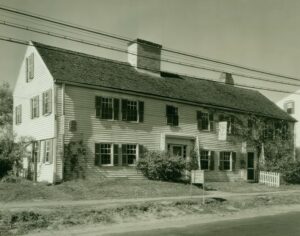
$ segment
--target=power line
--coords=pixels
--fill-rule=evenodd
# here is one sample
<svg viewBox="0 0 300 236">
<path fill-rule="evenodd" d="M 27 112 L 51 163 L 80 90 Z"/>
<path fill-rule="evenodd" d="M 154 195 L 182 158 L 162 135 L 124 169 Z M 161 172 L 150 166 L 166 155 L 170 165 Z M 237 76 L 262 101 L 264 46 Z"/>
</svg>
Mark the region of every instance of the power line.
<svg viewBox="0 0 300 236">
<path fill-rule="evenodd" d="M 0 35 L 0 40 L 8 42 L 13 43 L 40 48 L 44 48 L 45 49 L 50 50 L 76 55 L 81 54 L 79 55 L 83 57 L 92 58 L 98 60 L 105 61 L 105 60 L 115 64 L 118 64 L 123 66 L 132 67 L 130 64 L 123 62 L 117 61 L 101 58 L 94 56 L 81 53 L 68 50 L 50 47 L 38 45 L 32 45 L 27 41 L 9 37 L 1 36 Z M 278 92 L 280 93 L 295 94 L 300 95 L 300 93 L 299 93 L 288 91 L 274 89 L 262 87 L 251 86 L 243 84 L 235 84 L 235 87 L 236 86 L 244 88 L 257 89 L 268 91 Z M 198 79 L 208 81 L 212 83 L 218 83 L 227 86 L 233 86 L 234 88 L 234 85 L 227 84 L 223 82 L 218 81 L 214 81 L 207 78 L 202 78 L 191 75 L 185 74 L 178 74 L 181 76 L 191 77 L 195 79 Z M 141 69 L 145 69 L 147 68 L 143 68 Z M 161 71 L 156 71 L 159 72 Z M 173 72 L 168 72 L 171 73 Z"/>
<path fill-rule="evenodd" d="M 0 20 L 0 24 L 7 26 L 12 27 L 37 33 L 58 38 L 67 40 L 92 46 L 100 47 L 105 49 L 117 51 L 123 53 L 130 54 L 135 56 L 139 56 L 135 53 L 129 52 L 126 50 L 115 47 L 97 43 L 76 38 L 43 30 L 31 27 L 18 24 Z M 228 73 L 228 71 L 202 66 L 200 66 L 188 63 L 185 63 L 168 59 L 160 59 L 160 60 L 149 56 L 141 55 L 140 56 L 140 57 L 147 58 L 153 60 L 161 61 L 165 62 L 182 66 L 186 66 L 191 68 L 208 70 L 211 71 L 221 73 Z M 277 81 L 269 79 L 262 78 L 260 77 L 233 72 L 229 72 L 233 75 L 234 75 L 246 78 L 250 78 L 263 81 L 276 83 L 285 85 L 296 86 L 300 86 L 300 84 L 290 83 Z"/>
<path fill-rule="evenodd" d="M 17 9 L 12 8 L 8 8 L 8 7 L 0 4 L 0 10 L 1 10 L 28 17 L 34 18 L 40 20 L 49 22 L 55 24 L 61 25 L 65 27 L 70 27 L 79 30 L 108 37 L 127 42 L 129 42 L 133 41 L 133 39 L 125 38 L 124 36 L 120 36 L 118 35 L 105 32 L 74 24 L 48 17 L 31 13 L 32 12 L 21 11 Z M 165 47 L 161 49 L 164 50 L 164 51 L 198 59 L 209 61 L 214 63 L 221 64 L 238 68 L 255 72 L 272 76 L 284 78 L 292 80 L 299 81 L 299 79 L 289 76 L 277 74 L 270 72 L 264 71 L 257 69 L 239 65 L 208 58 L 193 54 L 187 53 L 185 52 Z M 141 44 L 143 43 L 139 42 L 137 43 Z"/>
</svg>

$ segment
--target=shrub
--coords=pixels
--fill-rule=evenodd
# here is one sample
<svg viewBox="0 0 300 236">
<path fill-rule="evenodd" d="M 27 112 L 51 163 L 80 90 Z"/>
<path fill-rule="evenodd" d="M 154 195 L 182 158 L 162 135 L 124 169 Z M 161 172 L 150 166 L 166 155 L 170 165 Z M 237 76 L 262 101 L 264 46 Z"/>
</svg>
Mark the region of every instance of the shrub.
<svg viewBox="0 0 300 236">
<path fill-rule="evenodd" d="M 185 168 L 185 160 L 179 157 L 172 157 L 167 153 L 163 152 L 151 151 L 153 152 L 149 152 L 145 153 L 144 158 L 140 159 L 137 165 L 137 168 L 148 178 L 154 180 L 175 181 L 180 179 Z"/>
<path fill-rule="evenodd" d="M 287 183 L 296 184 L 300 184 L 300 161 L 296 161 L 298 162 L 289 162 L 284 165 L 282 169 L 282 174 L 283 180 L 287 182 Z"/>
</svg>

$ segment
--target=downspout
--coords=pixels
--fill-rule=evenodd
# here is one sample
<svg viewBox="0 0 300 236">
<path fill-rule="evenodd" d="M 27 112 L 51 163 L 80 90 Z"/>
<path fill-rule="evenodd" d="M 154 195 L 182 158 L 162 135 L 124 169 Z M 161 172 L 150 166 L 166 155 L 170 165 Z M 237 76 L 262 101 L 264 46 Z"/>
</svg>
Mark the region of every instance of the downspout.
<svg viewBox="0 0 300 236">
<path fill-rule="evenodd" d="M 61 130 L 63 131 L 61 135 L 62 137 L 62 164 L 61 162 L 62 168 L 62 182 L 64 178 L 64 146 L 65 142 L 64 138 L 65 126 L 65 83 L 63 83 L 62 86 L 62 126 Z"/>
</svg>

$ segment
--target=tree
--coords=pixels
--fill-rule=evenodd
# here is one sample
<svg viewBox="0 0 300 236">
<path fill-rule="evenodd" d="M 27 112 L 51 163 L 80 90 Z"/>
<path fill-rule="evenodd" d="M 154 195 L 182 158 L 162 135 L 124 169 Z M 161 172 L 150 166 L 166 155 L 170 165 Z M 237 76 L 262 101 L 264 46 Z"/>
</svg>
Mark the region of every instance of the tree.
<svg viewBox="0 0 300 236">
<path fill-rule="evenodd" d="M 12 124 L 12 120 L 13 102 L 12 92 L 11 90 L 8 83 L 4 82 L 0 87 L 0 126 L 3 126 L 9 124 L 11 125 Z"/>
</svg>

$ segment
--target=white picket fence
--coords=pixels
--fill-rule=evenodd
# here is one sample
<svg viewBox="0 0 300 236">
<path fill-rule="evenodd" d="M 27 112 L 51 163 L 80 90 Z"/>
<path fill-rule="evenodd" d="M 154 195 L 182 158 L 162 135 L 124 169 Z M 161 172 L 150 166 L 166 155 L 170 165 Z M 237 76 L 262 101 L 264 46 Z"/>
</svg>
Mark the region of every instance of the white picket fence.
<svg viewBox="0 0 300 236">
<path fill-rule="evenodd" d="M 265 184 L 269 186 L 279 187 L 280 185 L 280 173 L 275 172 L 271 172 L 261 171 L 259 173 L 259 183 Z"/>
</svg>

